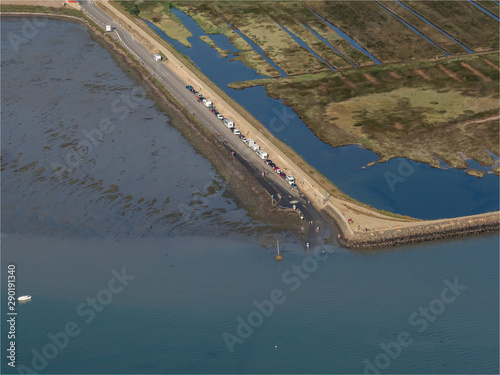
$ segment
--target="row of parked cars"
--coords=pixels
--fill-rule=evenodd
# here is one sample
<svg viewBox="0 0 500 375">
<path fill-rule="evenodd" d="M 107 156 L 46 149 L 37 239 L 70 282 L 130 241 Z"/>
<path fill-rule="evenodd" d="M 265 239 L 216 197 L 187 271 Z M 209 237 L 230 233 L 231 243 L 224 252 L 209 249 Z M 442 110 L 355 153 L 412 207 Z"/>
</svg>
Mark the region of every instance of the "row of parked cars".
<svg viewBox="0 0 500 375">
<path fill-rule="evenodd" d="M 295 182 L 295 178 L 291 175 L 287 175 L 274 163 L 270 159 L 266 159 L 265 162 L 268 165 L 286 181 L 290 184 L 293 189 L 298 189 L 298 187 Z"/>
<path fill-rule="evenodd" d="M 234 124 L 232 120 L 225 118 L 222 114 L 217 111 L 215 107 L 211 101 L 204 97 L 199 93 L 191 86 L 186 86 L 186 89 L 190 90 L 193 94 L 195 94 L 199 102 L 202 102 L 218 119 L 222 120 L 225 125 L 230 129 L 231 129 L 234 134 L 238 135 L 242 134 L 241 133 L 238 129 L 234 128 Z"/>
<path fill-rule="evenodd" d="M 236 129 L 232 120 L 226 118 L 218 112 L 212 102 L 205 98 L 199 93 L 191 86 L 186 86 L 186 89 L 190 90 L 197 97 L 199 102 L 203 102 L 204 105 L 215 114 L 217 118 L 223 121 L 223 123 L 249 147 L 256 152 L 259 157 L 264 160 L 267 165 L 268 165 L 290 184 L 293 189 L 298 189 L 297 185 L 295 184 L 295 180 L 293 176 L 289 175 L 288 176 L 267 157 L 269 157 L 268 153 L 260 149 L 260 146 L 256 144 L 254 140 L 245 138 L 241 133 L 240 130 Z"/>
</svg>

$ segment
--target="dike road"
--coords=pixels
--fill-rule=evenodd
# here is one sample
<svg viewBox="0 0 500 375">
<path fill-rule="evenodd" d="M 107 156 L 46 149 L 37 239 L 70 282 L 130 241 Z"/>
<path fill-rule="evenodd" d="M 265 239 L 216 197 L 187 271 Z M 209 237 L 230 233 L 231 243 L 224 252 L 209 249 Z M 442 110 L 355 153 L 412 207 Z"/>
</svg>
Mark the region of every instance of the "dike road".
<svg viewBox="0 0 500 375">
<path fill-rule="evenodd" d="M 172 70 L 163 62 L 155 61 L 152 53 L 120 24 L 90 0 L 79 0 L 79 4 L 86 15 L 104 29 L 106 25 L 111 25 L 112 31 L 108 33 L 118 40 L 170 93 L 173 97 L 199 120 L 228 150 L 229 156 L 234 150 L 235 157 L 254 177 L 269 194 L 269 204 L 276 204 L 283 209 L 293 210 L 294 205 L 298 216 L 303 215 L 303 225 L 307 231 L 306 242 L 309 242 L 311 247 L 323 245 L 335 230 L 330 225 L 300 191 L 292 189 L 290 185 L 274 171 L 250 148 L 236 135 L 203 104 L 197 98 L 190 90 L 186 89 L 187 84 Z M 196 91 L 204 91 L 201 86 L 197 87 L 193 86 Z M 272 159 L 273 154 L 263 147 L 262 151 L 267 151 Z M 310 221 L 314 222 L 312 226 L 307 225 Z M 320 228 L 319 232 L 315 231 L 316 226 Z M 336 239 L 333 235 L 334 242 L 336 245 Z M 243 129 L 241 134 L 246 135 Z M 266 176 L 261 176 L 264 171 Z M 207 100 L 213 100 L 208 96 Z M 236 121 L 234 126 L 238 128 Z"/>
</svg>

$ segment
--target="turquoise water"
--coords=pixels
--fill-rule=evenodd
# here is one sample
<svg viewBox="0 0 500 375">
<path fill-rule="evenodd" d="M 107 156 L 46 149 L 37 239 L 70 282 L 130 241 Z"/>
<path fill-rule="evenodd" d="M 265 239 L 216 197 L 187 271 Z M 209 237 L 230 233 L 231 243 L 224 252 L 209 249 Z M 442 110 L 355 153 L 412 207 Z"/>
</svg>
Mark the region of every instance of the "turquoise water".
<svg viewBox="0 0 500 375">
<path fill-rule="evenodd" d="M 137 84 L 124 74 L 106 51 L 91 39 L 83 26 L 52 20 L 16 54 L 4 39 L 21 28 L 23 20 L 3 20 L 2 30 L 2 163 L 7 162 L 2 173 L 2 235 L 1 239 L 2 353 L 7 353 L 7 265 L 16 265 L 16 293 L 33 295 L 31 302 L 16 306 L 16 369 L 9 367 L 7 358 L 2 356 L 1 373 L 32 372 L 52 374 L 237 373 L 363 373 L 367 363 L 381 363 L 382 344 L 389 344 L 405 331 L 413 341 L 388 363 L 381 373 L 498 373 L 498 284 L 499 240 L 497 234 L 357 253 L 326 245 L 315 261 L 296 237 L 288 233 L 274 233 L 261 223 L 249 218 L 233 199 L 230 190 L 209 164 L 169 124 L 170 119 L 137 89 Z M 67 176 L 79 180 L 80 184 L 53 178 L 52 161 L 65 162 L 66 144 L 80 140 L 106 116 L 116 126 Z M 119 96 L 133 92 L 138 104 L 122 120 L 123 110 L 114 113 L 112 103 Z M 439 311 L 445 280 L 455 281 L 467 288 Z M 436 312 L 421 333 L 422 321 L 409 320 L 420 307 L 430 306 Z M 116 184 L 124 196 L 112 200 L 111 193 L 88 187 L 90 179 L 103 180 L 106 190 Z M 239 319 L 250 319 L 256 327 L 238 337 Z M 280 264 L 273 259 L 278 238 L 285 258 Z M 255 302 L 265 307 L 266 316 L 258 314 Z M 133 195 L 133 206 L 126 207 L 125 196 Z M 224 337 L 239 338 L 228 347 Z"/>
<path fill-rule="evenodd" d="M 85 238 L 8 235 L 3 241 L 2 265 L 16 262 L 19 292 L 29 292 L 34 296 L 31 302 L 18 307 L 18 362 L 31 368 L 32 348 L 41 352 L 50 341 L 47 334 L 61 332 L 68 321 L 74 321 L 81 330 L 41 373 L 364 373 L 364 359 L 372 361 L 382 352 L 380 344 L 393 342 L 401 331 L 408 332 L 413 340 L 383 373 L 498 373 L 498 238 L 494 235 L 406 247 L 396 250 L 359 253 L 331 247 L 332 254 L 295 289 L 296 283 L 284 284 L 282 275 L 309 259 L 300 246 L 285 244 L 285 260 L 280 263 L 273 261 L 274 250 L 263 248 L 243 237 L 236 240 L 208 237 L 152 238 L 122 241 L 109 238 Z M 281 290 L 285 299 L 242 343 L 235 344 L 233 354 L 228 349 L 222 335 L 226 332 L 237 335 L 238 317 L 246 318 L 257 308 L 252 303 L 267 300 L 274 289 Z M 441 296 L 445 278 L 453 282 L 454 278 L 467 287 L 421 334 L 408 321 L 412 314 Z M 76 308 L 90 297 L 96 298 L 114 276 L 112 270 L 121 271 L 123 267 L 134 279 L 86 324 L 87 315 L 79 315 Z M 3 373 L 11 373 L 3 360 Z"/>
</svg>

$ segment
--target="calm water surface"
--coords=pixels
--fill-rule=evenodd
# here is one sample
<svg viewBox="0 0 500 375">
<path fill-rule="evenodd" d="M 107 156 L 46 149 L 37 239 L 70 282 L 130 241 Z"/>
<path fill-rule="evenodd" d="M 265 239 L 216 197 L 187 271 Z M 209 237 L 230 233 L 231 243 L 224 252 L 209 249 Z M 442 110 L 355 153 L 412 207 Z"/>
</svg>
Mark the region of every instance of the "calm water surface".
<svg viewBox="0 0 500 375">
<path fill-rule="evenodd" d="M 381 344 L 389 344 L 404 330 L 412 340 L 382 373 L 498 373 L 498 236 L 490 235 L 370 252 L 353 252 L 327 245 L 321 262 L 309 257 L 295 237 L 288 234 L 273 234 L 261 223 L 251 220 L 232 198 L 229 189 L 205 159 L 194 152 L 190 145 L 169 124 L 169 120 L 98 44 L 91 40 L 83 26 L 53 20 L 16 53 L 10 46 L 6 35 L 20 30 L 23 20 L 2 20 L 2 255 L 2 353 L 7 352 L 6 266 L 16 264 L 17 294 L 33 294 L 33 301 L 17 306 L 16 339 L 17 365 L 47 373 L 360 373 L 382 353 Z M 266 301 L 275 289 L 281 291 L 283 302 L 230 351 L 223 338 L 224 333 L 236 335 L 240 319 L 258 316 L 254 302 Z M 455 281 L 467 287 L 421 332 L 408 321 L 412 314 L 440 299 L 446 280 Z M 71 322 L 79 333 L 56 351 L 50 351 L 51 334 L 57 335 Z M 116 128 L 98 138 L 95 130 L 105 117 Z M 276 264 L 272 245 L 279 238 L 286 260 Z M 109 281 L 124 271 L 129 277 L 122 289 Z M 71 154 L 84 139 L 91 143 L 86 152 Z M 57 178 L 55 164 L 71 169 L 61 178 Z M 2 373 L 16 373 L 2 357 Z M 301 278 L 290 272 L 302 267 Z M 85 135 L 90 133 L 96 137 L 95 144 Z M 96 297 L 95 309 L 87 303 Z M 37 352 L 48 357 L 42 363 Z"/>
</svg>

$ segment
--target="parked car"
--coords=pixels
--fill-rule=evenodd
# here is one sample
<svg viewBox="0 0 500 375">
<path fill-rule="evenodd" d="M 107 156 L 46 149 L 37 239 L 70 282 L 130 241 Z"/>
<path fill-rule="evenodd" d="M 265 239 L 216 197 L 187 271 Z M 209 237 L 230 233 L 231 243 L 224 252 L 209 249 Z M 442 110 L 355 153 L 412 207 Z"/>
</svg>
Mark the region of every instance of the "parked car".
<svg viewBox="0 0 500 375">
<path fill-rule="evenodd" d="M 288 175 L 287 178 L 287 180 L 290 184 L 295 183 L 295 180 L 293 176 L 292 175 Z"/>
<path fill-rule="evenodd" d="M 279 167 L 276 165 L 274 165 L 273 169 L 276 171 L 281 171 Z"/>
<path fill-rule="evenodd" d="M 190 85 L 185 87 L 187 88 L 185 89 L 191 90 L 194 88 Z"/>
<path fill-rule="evenodd" d="M 244 137 L 240 136 L 240 138 L 245 144 L 246 142 L 246 138 L 243 136 Z"/>
<path fill-rule="evenodd" d="M 298 189 L 298 186 L 294 183 L 291 184 L 292 189 Z"/>
<path fill-rule="evenodd" d="M 272 162 L 270 159 L 266 159 L 265 162 L 268 166 L 269 165 L 273 163 Z"/>
<path fill-rule="evenodd" d="M 257 155 L 262 159 L 266 159 L 268 156 L 268 154 L 264 151 L 258 150 L 260 151 L 256 151 Z"/>
<path fill-rule="evenodd" d="M 254 144 L 249 147 L 254 151 L 258 151 L 260 150 L 260 146 L 256 144 Z"/>
<path fill-rule="evenodd" d="M 274 169 L 274 168 L 276 165 L 275 164 L 271 162 L 269 165 L 270 167 Z"/>
<path fill-rule="evenodd" d="M 239 135 L 241 134 L 240 130 L 233 128 L 231 129 L 235 135 Z"/>
<path fill-rule="evenodd" d="M 279 174 L 280 176 L 281 177 L 285 179 L 286 179 L 287 175 L 285 173 L 281 171 Z"/>
<path fill-rule="evenodd" d="M 217 113 L 217 118 L 221 120 L 225 119 L 224 118 L 223 115 L 219 113 L 218 115 Z"/>
<path fill-rule="evenodd" d="M 250 147 L 254 145 L 256 143 L 251 139 L 246 139 L 245 144 Z"/>
<path fill-rule="evenodd" d="M 240 133 L 239 138 L 243 140 L 243 139 L 247 139 L 241 134 Z"/>
</svg>

